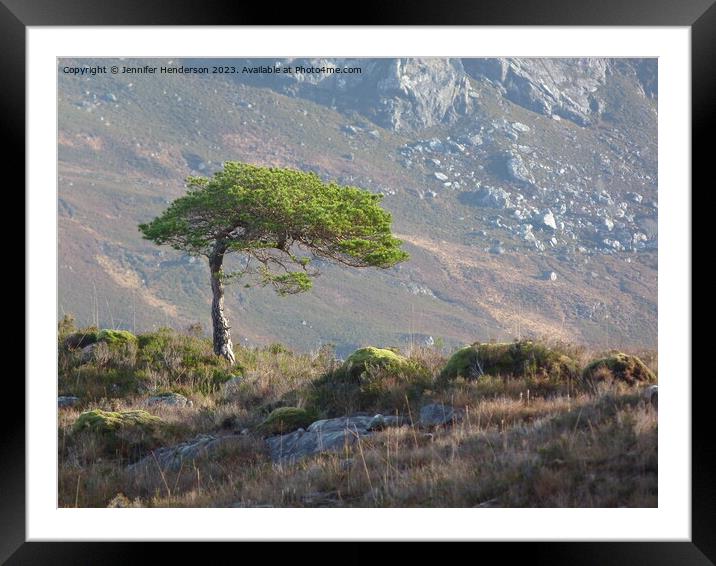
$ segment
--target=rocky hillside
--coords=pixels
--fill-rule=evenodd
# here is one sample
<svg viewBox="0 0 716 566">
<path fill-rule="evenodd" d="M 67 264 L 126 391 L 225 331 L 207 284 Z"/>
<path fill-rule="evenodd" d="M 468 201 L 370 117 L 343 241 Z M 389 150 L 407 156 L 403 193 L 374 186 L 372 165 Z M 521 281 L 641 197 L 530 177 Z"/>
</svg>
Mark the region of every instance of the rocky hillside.
<svg viewBox="0 0 716 566">
<path fill-rule="evenodd" d="M 211 75 L 103 75 L 78 77 L 59 73 L 59 313 L 74 312 L 81 323 L 141 330 L 160 325 L 183 326 L 198 321 L 208 325 L 208 270 L 202 261 L 141 241 L 136 225 L 153 217 L 183 192 L 183 178 L 190 174 L 209 174 L 227 159 L 305 169 L 384 194 L 384 206 L 393 212 L 396 232 L 404 239 L 413 260 L 389 271 L 350 271 L 326 265 L 311 294 L 279 300 L 264 290 L 233 288 L 227 307 L 237 336 L 247 342 L 267 343 L 279 340 L 307 350 L 329 341 L 345 352 L 368 342 L 403 344 L 444 340 L 447 344 L 545 334 L 594 345 L 655 346 L 657 323 L 657 60 L 599 59 L 404 59 L 172 61 L 172 65 L 290 66 L 296 68 L 361 67 L 361 73 L 300 73 Z M 62 60 L 57 66 L 93 64 L 91 60 Z M 142 59 L 141 65 L 170 63 Z"/>
</svg>

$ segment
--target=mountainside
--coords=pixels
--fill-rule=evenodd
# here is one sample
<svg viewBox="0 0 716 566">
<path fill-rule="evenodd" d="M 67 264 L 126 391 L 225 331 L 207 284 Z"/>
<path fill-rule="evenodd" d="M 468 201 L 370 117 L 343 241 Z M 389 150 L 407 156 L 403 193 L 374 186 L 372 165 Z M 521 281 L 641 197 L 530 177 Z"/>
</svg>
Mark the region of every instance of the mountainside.
<svg viewBox="0 0 716 566">
<path fill-rule="evenodd" d="M 227 160 L 299 168 L 384 194 L 384 206 L 393 213 L 395 232 L 405 241 L 412 260 L 389 270 L 352 270 L 325 264 L 310 293 L 280 299 L 267 289 L 244 289 L 240 283 L 228 289 L 227 307 L 235 339 L 255 343 L 284 342 L 302 350 L 333 342 L 342 353 L 364 344 L 401 345 L 443 339 L 449 344 L 541 334 L 596 346 L 657 346 L 657 60 L 601 59 L 510 59 L 180 60 L 59 60 L 59 314 L 74 312 L 79 323 L 142 330 L 164 325 L 180 327 L 199 321 L 208 329 L 210 294 L 206 262 L 142 240 L 136 226 L 151 219 L 184 192 L 184 177 L 209 174 Z M 361 73 L 132 74 L 77 76 L 61 73 L 64 65 L 117 65 L 229 66 L 360 67 Z"/>
</svg>

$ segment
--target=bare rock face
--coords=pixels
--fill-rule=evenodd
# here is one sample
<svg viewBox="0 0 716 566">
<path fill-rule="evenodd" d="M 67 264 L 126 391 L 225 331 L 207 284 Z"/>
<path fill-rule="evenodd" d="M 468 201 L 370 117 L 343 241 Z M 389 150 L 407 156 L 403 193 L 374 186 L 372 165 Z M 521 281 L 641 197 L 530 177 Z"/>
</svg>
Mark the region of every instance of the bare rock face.
<svg viewBox="0 0 716 566">
<path fill-rule="evenodd" d="M 509 100 L 530 110 L 559 119 L 566 119 L 583 126 L 589 126 L 603 113 L 606 105 L 604 87 L 612 75 L 633 78 L 640 87 L 643 96 L 654 99 L 657 95 L 657 60 L 590 58 L 543 59 L 539 58 L 452 58 L 349 59 L 290 58 L 269 62 L 263 59 L 249 60 L 249 65 L 261 66 L 269 64 L 277 68 L 292 67 L 292 73 L 258 74 L 243 76 L 241 80 L 265 84 L 292 96 L 299 96 L 342 111 L 357 112 L 377 124 L 394 131 L 427 128 L 437 125 L 450 125 L 460 117 L 474 115 L 479 105 L 479 92 L 473 89 L 470 79 L 480 80 L 487 79 Z M 326 72 L 325 69 L 360 67 L 361 73 Z M 517 122 L 515 130 L 525 133 L 524 125 Z"/>
<path fill-rule="evenodd" d="M 419 128 L 430 127 L 439 123 L 449 123 L 459 116 L 467 113 L 471 106 L 470 85 L 460 60 L 454 59 L 396 59 L 387 64 L 383 77 L 377 82 L 377 90 L 381 99 L 382 111 L 377 117 L 380 124 L 398 131 L 406 126 Z"/>
<path fill-rule="evenodd" d="M 460 59 L 427 58 L 375 59 L 318 59 L 286 59 L 276 62 L 303 72 L 286 73 L 270 77 L 272 87 L 281 80 L 284 92 L 344 110 L 359 112 L 376 124 L 395 131 L 412 128 L 419 129 L 452 122 L 458 117 L 469 113 L 473 101 L 469 79 L 464 70 Z M 361 73 L 314 72 L 327 67 L 361 67 Z M 256 60 L 257 65 L 267 64 Z"/>
<path fill-rule="evenodd" d="M 606 82 L 608 60 L 598 58 L 564 59 L 500 58 L 498 59 L 464 59 L 464 66 L 467 72 L 475 77 L 486 77 L 504 88 L 506 98 L 530 110 L 549 116 L 555 115 L 567 119 L 584 126 L 591 124 L 593 116 L 601 113 L 603 107 L 598 91 Z"/>
<path fill-rule="evenodd" d="M 241 437 L 232 435 L 221 435 L 201 434 L 195 438 L 171 447 L 162 447 L 135 463 L 130 465 L 128 469 L 136 473 L 142 473 L 152 470 L 156 470 L 157 465 L 161 470 L 179 471 L 184 464 L 200 457 L 208 457 L 234 444 L 241 442 Z"/>
<path fill-rule="evenodd" d="M 451 406 L 438 403 L 432 403 L 422 407 L 420 411 L 419 424 L 423 427 L 430 428 L 452 424 L 460 421 L 463 417 L 463 411 L 460 409 L 456 409 Z"/>
<path fill-rule="evenodd" d="M 289 434 L 273 436 L 266 439 L 266 443 L 273 461 L 279 463 L 292 464 L 304 458 L 324 452 L 338 452 L 350 449 L 360 438 L 370 436 L 374 431 L 405 424 L 406 420 L 402 417 L 385 415 L 372 416 L 348 416 L 316 421 L 305 430 L 301 428 Z"/>
</svg>

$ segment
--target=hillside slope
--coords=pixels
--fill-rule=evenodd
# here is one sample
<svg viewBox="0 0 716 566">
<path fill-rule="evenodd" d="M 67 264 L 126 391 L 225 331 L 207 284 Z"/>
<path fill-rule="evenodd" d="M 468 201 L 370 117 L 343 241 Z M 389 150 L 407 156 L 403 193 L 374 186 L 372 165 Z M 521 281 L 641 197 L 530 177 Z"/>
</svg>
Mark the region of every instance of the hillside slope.
<svg viewBox="0 0 716 566">
<path fill-rule="evenodd" d="M 184 191 L 183 180 L 188 174 L 208 174 L 226 160 L 301 168 L 381 193 L 413 261 L 387 271 L 343 269 L 325 264 L 311 294 L 278 299 L 267 290 L 232 287 L 226 300 L 236 339 L 253 343 L 285 342 L 306 350 L 331 342 L 343 353 L 365 343 L 400 344 L 443 338 L 447 344 L 530 335 L 549 335 L 594 345 L 656 346 L 657 327 L 657 101 L 655 60 L 572 60 L 502 59 L 382 60 L 282 61 L 282 65 L 361 65 L 361 75 L 104 75 L 80 77 L 59 73 L 58 184 L 59 246 L 59 315 L 72 311 L 80 323 L 139 330 L 209 321 L 208 267 L 200 260 L 142 241 L 136 225 L 152 218 Z M 96 63 L 89 60 L 60 60 L 57 67 Z M 210 64 L 205 61 L 172 61 L 171 65 Z M 165 61 L 141 60 L 141 64 L 170 64 Z M 259 62 L 232 60 L 232 64 L 253 65 Z"/>
</svg>

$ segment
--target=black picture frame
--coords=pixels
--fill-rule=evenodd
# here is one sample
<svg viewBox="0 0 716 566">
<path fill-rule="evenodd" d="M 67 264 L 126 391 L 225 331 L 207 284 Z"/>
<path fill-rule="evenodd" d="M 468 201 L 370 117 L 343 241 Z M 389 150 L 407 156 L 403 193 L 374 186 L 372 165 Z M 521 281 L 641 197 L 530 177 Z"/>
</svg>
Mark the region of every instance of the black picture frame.
<svg viewBox="0 0 716 566">
<path fill-rule="evenodd" d="M 380 2 L 361 2 L 350 25 L 425 25 L 684 26 L 691 28 L 692 80 L 692 179 L 706 181 L 710 168 L 711 115 L 716 107 L 716 0 L 603 0 L 599 2 L 579 0 L 532 1 L 528 0 L 466 0 L 442 2 L 384 0 Z M 311 8 L 302 3 L 277 6 L 226 2 L 179 0 L 172 1 L 130 0 L 103 2 L 88 0 L 0 0 L 0 59 L 4 83 L 0 91 L 2 129 L 6 138 L 6 161 L 23 164 L 25 148 L 25 39 L 27 26 L 142 25 L 172 25 L 345 24 L 337 14 L 323 8 Z M 692 381 L 692 537 L 690 542 L 492 543 L 502 562 L 522 558 L 552 564 L 716 564 L 716 451 L 710 433 L 713 380 L 706 374 Z M 25 423 L 24 404 L 14 401 L 20 411 L 5 418 L 0 454 L 0 560 L 8 564 L 125 562 L 149 557 L 142 545 L 127 542 L 99 543 L 53 543 L 25 542 Z M 6 398 L 24 399 L 25 389 L 15 376 L 4 384 Z M 162 544 L 163 559 L 171 560 L 174 553 L 187 560 L 194 551 L 185 545 L 171 549 Z M 13 168 L 20 178 L 14 186 L 24 186 L 24 167 Z M 355 562 L 361 554 L 341 552 L 335 556 L 342 561 L 352 554 Z M 684 367 L 684 376 L 691 379 L 691 367 Z"/>
</svg>

